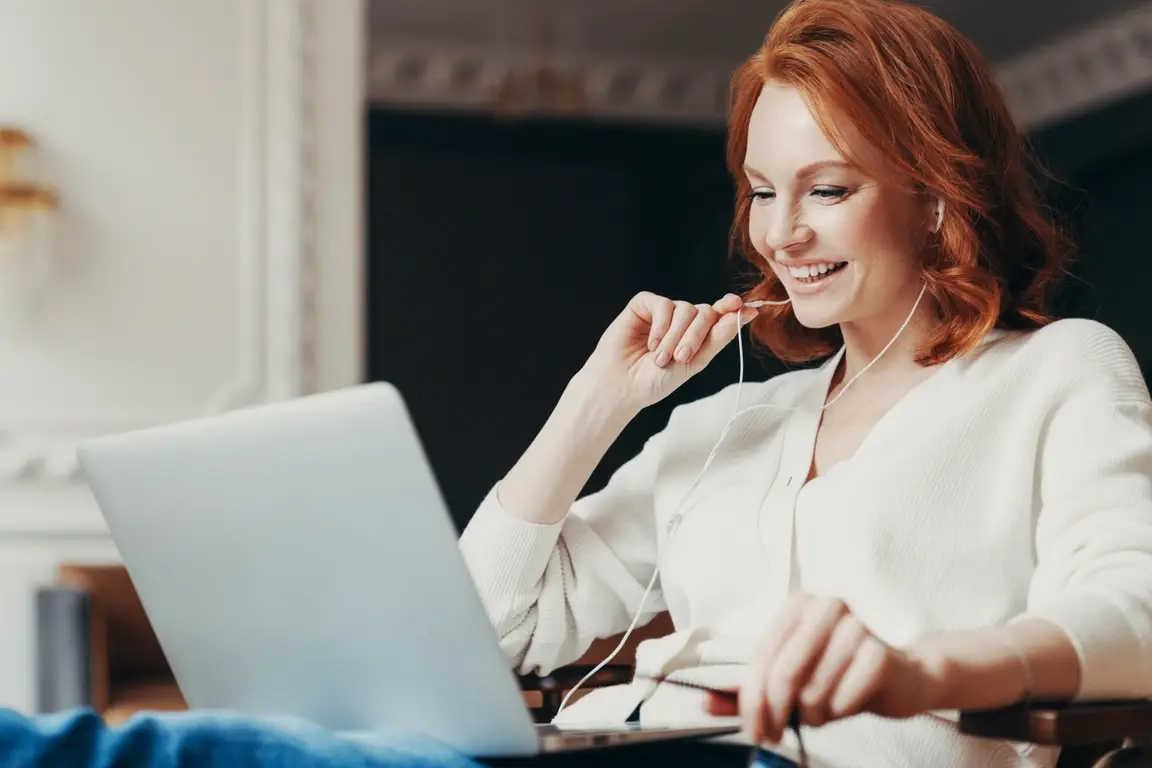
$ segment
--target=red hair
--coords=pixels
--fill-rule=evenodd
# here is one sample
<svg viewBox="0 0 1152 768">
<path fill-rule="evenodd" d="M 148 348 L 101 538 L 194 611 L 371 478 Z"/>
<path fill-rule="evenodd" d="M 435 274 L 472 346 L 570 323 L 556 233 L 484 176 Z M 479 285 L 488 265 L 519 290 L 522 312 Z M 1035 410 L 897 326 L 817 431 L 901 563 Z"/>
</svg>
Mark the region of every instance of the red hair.
<svg viewBox="0 0 1152 768">
<path fill-rule="evenodd" d="M 1045 308 L 1050 289 L 1065 272 L 1071 244 L 1042 211 L 1031 171 L 1038 168 L 981 53 L 952 26 L 921 8 L 895 0 L 798 0 L 781 12 L 761 48 L 733 74 L 727 162 L 737 185 L 734 245 L 759 274 L 749 299 L 786 297 L 777 277 L 753 247 L 749 233 L 749 183 L 743 172 L 751 112 L 765 83 L 772 80 L 794 88 L 802 95 L 828 139 L 849 161 L 858 162 L 837 123 L 844 120 L 884 161 L 886 167 L 869 169 L 943 200 L 945 213 L 941 230 L 923 255 L 923 277 L 940 319 L 917 354 L 917 363 L 937 364 L 972 349 L 990 328 L 1034 329 L 1053 320 Z M 843 342 L 838 326 L 815 330 L 801 325 L 788 306 L 765 308 L 751 326 L 751 337 L 783 361 L 800 362 L 827 356 Z"/>
</svg>

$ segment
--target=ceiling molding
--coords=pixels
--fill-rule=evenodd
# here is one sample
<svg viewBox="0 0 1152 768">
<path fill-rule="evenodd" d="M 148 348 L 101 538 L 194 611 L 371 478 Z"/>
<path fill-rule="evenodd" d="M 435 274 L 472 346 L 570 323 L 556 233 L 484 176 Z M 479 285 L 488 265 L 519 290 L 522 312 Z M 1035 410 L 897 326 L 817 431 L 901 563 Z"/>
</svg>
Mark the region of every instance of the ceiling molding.
<svg viewBox="0 0 1152 768">
<path fill-rule="evenodd" d="M 1018 121 L 1028 131 L 1072 117 L 1152 86 L 1152 5 L 1151 1 L 1131 11 L 1069 35 L 1005 62 L 995 70 Z M 703 61 L 669 61 L 639 58 L 628 59 L 590 54 L 583 58 L 569 57 L 552 62 L 558 69 L 583 78 L 588 100 L 580 115 L 599 118 L 720 126 L 725 122 L 728 80 L 737 62 Z M 397 108 L 456 110 L 493 113 L 492 92 L 502 77 L 531 61 L 525 53 L 500 56 L 492 46 L 394 40 L 378 36 L 369 48 L 367 81 L 369 103 Z"/>
<path fill-rule="evenodd" d="M 686 124 L 716 125 L 724 123 L 729 79 L 736 63 L 698 62 L 671 62 L 652 59 L 608 57 L 568 57 L 549 59 L 549 64 L 559 71 L 581 78 L 586 99 L 579 116 Z M 457 110 L 493 113 L 493 91 L 505 76 L 533 63 L 529 54 L 497 55 L 490 47 L 377 39 L 371 46 L 367 81 L 369 103 L 400 108 Z"/>
<path fill-rule="evenodd" d="M 1056 40 L 1008 61 L 998 67 L 997 74 L 1014 114 L 1023 127 L 1032 130 L 1075 117 L 1152 87 L 1152 1 L 1130 11 Z"/>
</svg>

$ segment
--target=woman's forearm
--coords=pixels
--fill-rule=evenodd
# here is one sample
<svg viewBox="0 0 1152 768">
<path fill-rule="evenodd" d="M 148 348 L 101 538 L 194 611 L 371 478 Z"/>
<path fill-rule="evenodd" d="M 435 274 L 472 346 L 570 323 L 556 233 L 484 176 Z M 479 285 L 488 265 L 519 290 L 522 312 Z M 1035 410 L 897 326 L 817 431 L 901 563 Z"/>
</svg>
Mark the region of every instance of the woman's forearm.
<svg viewBox="0 0 1152 768">
<path fill-rule="evenodd" d="M 606 453 L 634 415 L 607 393 L 602 391 L 593 376 L 582 372 L 572 379 L 543 428 L 496 489 L 502 507 L 510 514 L 533 523 L 552 524 L 563 518 Z"/>
<path fill-rule="evenodd" d="M 937 681 L 928 710 L 974 710 L 998 708 L 1020 702 L 1027 694 L 1031 699 L 1049 700 L 1070 699 L 1076 695 L 1080 684 L 1080 662 L 1075 648 L 1065 632 L 1055 625 L 1043 619 L 1027 618 L 999 628 L 950 633 L 926 639 L 908 649 L 909 653 L 923 662 Z"/>
</svg>

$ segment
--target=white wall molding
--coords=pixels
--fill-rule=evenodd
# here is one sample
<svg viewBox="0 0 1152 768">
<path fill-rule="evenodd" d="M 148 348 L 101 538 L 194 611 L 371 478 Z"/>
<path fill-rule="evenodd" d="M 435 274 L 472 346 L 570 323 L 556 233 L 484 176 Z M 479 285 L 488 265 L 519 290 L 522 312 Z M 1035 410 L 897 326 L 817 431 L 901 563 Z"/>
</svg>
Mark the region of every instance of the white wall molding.
<svg viewBox="0 0 1152 768">
<path fill-rule="evenodd" d="M 305 392 L 305 383 L 313 380 L 315 329 L 315 193 L 316 173 L 313 138 L 317 121 L 314 76 L 315 0 L 249 0 L 240 4 L 246 16 L 245 78 L 247 97 L 244 105 L 245 139 L 239 155 L 246 189 L 241 248 L 238 260 L 240 285 L 239 376 L 208 399 L 205 412 L 217 413 L 268 400 L 296 396 Z"/>
<path fill-rule="evenodd" d="M 316 295 L 316 195 L 317 173 L 315 137 L 318 118 L 315 85 L 316 0 L 262 0 L 267 14 L 269 75 L 262 83 L 268 109 L 268 171 L 265 175 L 268 206 L 264 223 L 269 261 L 263 275 L 269 290 L 269 308 L 265 329 L 267 373 L 257 390 L 238 404 L 245 405 L 264 400 L 299 396 L 310 390 L 315 379 Z"/>
<path fill-rule="evenodd" d="M 317 291 L 315 127 L 319 118 L 315 92 L 316 0 L 246 0 L 236 3 L 242 25 L 242 63 L 241 143 L 236 150 L 241 190 L 238 217 L 236 375 L 206 396 L 203 403 L 174 403 L 170 409 L 143 411 L 112 406 L 97 413 L 69 411 L 68 407 L 5 414 L 0 426 L 0 489 L 9 486 L 53 486 L 80 482 L 74 449 L 77 442 L 92 435 L 144 427 L 308 393 L 316 382 Z"/>
<path fill-rule="evenodd" d="M 1019 123 L 1030 130 L 1079 114 L 1152 85 L 1152 2 L 1072 34 L 1005 62 L 996 71 Z M 584 79 L 589 98 L 585 114 L 592 117 L 685 124 L 723 125 L 729 78 L 738 61 L 669 61 L 596 55 L 592 50 L 582 58 L 556 58 L 555 64 Z M 501 56 L 494 46 L 450 45 L 428 41 L 400 41 L 379 37 L 371 41 L 367 80 L 371 103 L 404 108 L 437 108 L 478 112 L 491 110 L 491 88 L 514 67 L 529 61 L 525 52 Z"/>
</svg>

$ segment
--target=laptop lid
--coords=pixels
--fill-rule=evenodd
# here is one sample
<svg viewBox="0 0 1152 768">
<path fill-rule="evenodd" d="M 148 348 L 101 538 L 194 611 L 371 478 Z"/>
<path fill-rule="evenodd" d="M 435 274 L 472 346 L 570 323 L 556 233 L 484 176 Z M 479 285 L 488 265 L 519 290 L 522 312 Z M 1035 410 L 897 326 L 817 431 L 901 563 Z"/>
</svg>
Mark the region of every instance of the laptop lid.
<svg viewBox="0 0 1152 768">
<path fill-rule="evenodd" d="M 255 715 L 298 716 L 339 731 L 399 730 L 428 735 L 471 755 L 528 755 L 538 751 L 538 737 L 511 668 L 498 643 L 458 549 L 456 532 L 400 392 L 386 383 L 376 383 L 85 442 L 78 450 L 82 469 L 189 706 L 233 710 Z"/>
</svg>

